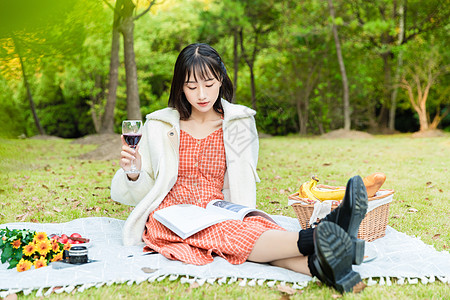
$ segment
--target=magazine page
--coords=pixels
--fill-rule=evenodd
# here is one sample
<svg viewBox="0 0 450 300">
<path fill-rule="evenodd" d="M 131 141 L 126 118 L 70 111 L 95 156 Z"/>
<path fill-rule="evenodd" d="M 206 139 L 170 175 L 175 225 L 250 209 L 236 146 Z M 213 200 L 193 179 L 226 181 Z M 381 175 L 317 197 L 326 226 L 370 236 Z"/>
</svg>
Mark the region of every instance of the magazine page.
<svg viewBox="0 0 450 300">
<path fill-rule="evenodd" d="M 269 220 L 274 223 L 276 223 L 268 214 L 260 210 L 241 205 L 233 203 L 223 200 L 213 200 L 208 203 L 206 210 L 212 211 L 229 216 L 230 219 L 236 219 L 243 220 L 247 216 L 261 216 Z"/>
<path fill-rule="evenodd" d="M 229 219 L 229 217 L 223 214 L 218 213 L 214 211 L 208 211 L 201 207 L 188 204 L 182 204 L 178 205 L 175 205 L 159 210 L 154 213 L 154 218 L 182 238 L 185 239 L 190 236 L 203 229 L 215 224 Z"/>
</svg>

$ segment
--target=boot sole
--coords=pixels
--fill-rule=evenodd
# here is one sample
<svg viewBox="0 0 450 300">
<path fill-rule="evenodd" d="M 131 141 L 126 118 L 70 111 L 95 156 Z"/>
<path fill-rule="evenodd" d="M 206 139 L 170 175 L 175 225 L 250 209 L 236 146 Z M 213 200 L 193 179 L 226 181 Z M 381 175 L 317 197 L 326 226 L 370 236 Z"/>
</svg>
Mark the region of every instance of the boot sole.
<svg viewBox="0 0 450 300">
<path fill-rule="evenodd" d="M 352 239 L 353 247 L 353 258 L 352 263 L 358 265 L 362 263 L 364 257 L 365 245 L 365 241 L 357 238 L 359 227 L 366 214 L 368 206 L 368 199 L 367 195 L 366 188 L 362 179 L 360 176 L 354 176 L 350 182 L 351 186 L 350 187 L 351 191 L 350 196 L 353 197 L 352 202 L 353 203 L 352 214 L 347 232 Z"/>
<path fill-rule="evenodd" d="M 339 226 L 330 222 L 324 221 L 319 224 L 315 231 L 315 241 L 316 253 L 318 260 L 315 261 L 315 266 L 322 278 L 320 279 L 326 284 L 332 286 L 341 293 L 353 291 L 354 286 L 361 282 L 361 278 L 360 275 L 352 270 L 353 245 L 351 240 L 347 233 Z"/>
</svg>

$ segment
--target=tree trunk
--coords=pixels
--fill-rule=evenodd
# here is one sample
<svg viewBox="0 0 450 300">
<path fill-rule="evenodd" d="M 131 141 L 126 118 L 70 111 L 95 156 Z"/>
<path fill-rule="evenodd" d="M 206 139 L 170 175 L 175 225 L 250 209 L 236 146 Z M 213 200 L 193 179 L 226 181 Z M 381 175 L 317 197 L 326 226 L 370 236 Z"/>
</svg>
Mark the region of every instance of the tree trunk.
<svg viewBox="0 0 450 300">
<path fill-rule="evenodd" d="M 16 49 L 16 52 L 18 55 L 22 71 L 23 79 L 27 94 L 30 106 L 36 127 L 40 135 L 44 135 L 46 134 L 41 124 L 38 116 L 36 110 L 34 101 L 32 95 L 30 86 L 28 80 L 23 60 L 21 53 L 19 44 L 17 42 L 13 37 L 13 41 Z"/>
<path fill-rule="evenodd" d="M 391 72 L 392 74 L 391 59 L 392 54 L 389 50 L 388 52 L 382 53 L 383 62 L 384 82 L 383 89 L 384 87 L 383 96 L 383 100 L 381 104 L 381 108 L 378 117 L 378 129 L 386 129 L 387 125 L 388 112 L 387 105 L 391 100 Z"/>
<path fill-rule="evenodd" d="M 238 30 L 234 30 L 233 41 L 233 60 L 234 74 L 233 81 L 234 91 L 232 100 L 232 104 L 236 102 L 236 95 L 238 79 L 239 60 L 238 47 L 239 39 L 239 35 Z"/>
<path fill-rule="evenodd" d="M 118 71 L 120 63 L 119 57 L 120 45 L 120 31 L 119 33 L 120 17 L 119 12 L 123 2 L 122 0 L 117 0 L 114 11 L 114 17 L 112 33 L 111 55 L 110 60 L 109 78 L 108 89 L 108 94 L 107 101 L 101 124 L 100 133 L 114 133 L 114 112 L 116 103 L 118 82 Z"/>
<path fill-rule="evenodd" d="M 344 122 L 344 130 L 350 130 L 351 126 L 349 96 L 348 80 L 347 78 L 345 66 L 342 54 L 340 42 L 339 38 L 336 24 L 334 22 L 335 16 L 335 12 L 332 0 L 328 0 L 329 8 L 331 17 L 333 21 L 332 26 L 332 30 L 334 38 L 336 49 L 337 56 L 339 64 L 341 76 L 342 76 L 343 94 L 343 100 Z"/>
<path fill-rule="evenodd" d="M 94 79 L 95 85 L 90 94 L 91 102 L 91 115 L 96 133 L 100 133 L 101 126 L 101 122 L 103 115 L 103 111 L 105 111 L 101 109 L 101 104 L 102 100 L 104 97 L 104 89 L 103 80 L 102 76 L 98 74 L 94 74 Z"/>
<path fill-rule="evenodd" d="M 251 95 L 252 108 L 255 110 L 257 109 L 256 100 L 256 91 L 255 87 L 254 70 L 254 64 L 256 56 L 257 50 L 257 43 L 258 37 L 256 34 L 255 39 L 255 40 L 253 52 L 251 58 L 249 58 L 244 46 L 243 33 L 243 32 L 242 28 L 239 32 L 241 50 L 241 54 L 242 54 L 248 66 L 250 71 Z"/>
<path fill-rule="evenodd" d="M 437 109 L 437 111 L 435 117 L 434 117 L 432 122 L 429 126 L 428 128 L 432 130 L 438 129 L 437 128 L 441 120 L 445 118 L 448 114 L 449 113 L 450 105 L 442 115 L 440 113 L 440 109 Z"/>
<path fill-rule="evenodd" d="M 296 103 L 297 114 L 299 119 L 299 134 L 302 135 L 306 135 L 307 133 L 308 116 L 308 111 L 309 101 L 306 99 L 302 99 L 302 97 L 301 96 L 297 96 Z"/>
<path fill-rule="evenodd" d="M 123 36 L 124 50 L 124 58 L 126 75 L 127 97 L 127 118 L 132 119 L 141 120 L 142 117 L 140 109 L 140 103 L 137 79 L 137 69 L 135 60 L 134 45 L 134 22 L 133 13 L 135 6 L 131 0 L 125 0 L 123 12 L 124 14 L 123 22 L 121 27 L 121 31 Z"/>
<path fill-rule="evenodd" d="M 422 109 L 417 111 L 419 117 L 420 131 L 424 131 L 429 129 L 428 124 L 428 120 L 426 110 L 422 110 Z"/>
<path fill-rule="evenodd" d="M 255 82 L 254 71 L 253 64 L 251 64 L 250 66 L 249 64 L 250 71 L 251 89 L 251 93 L 252 109 L 256 110 L 257 108 L 256 99 Z"/>
<path fill-rule="evenodd" d="M 401 75 L 401 69 L 403 65 L 403 52 L 401 49 L 398 55 L 397 67 L 394 78 L 394 82 L 395 84 L 394 89 L 391 95 L 391 105 L 389 113 L 389 130 L 395 130 L 395 121 L 397 101 L 398 89 L 398 85 L 396 84 L 400 81 Z M 402 2 L 399 8 L 399 29 L 398 40 L 397 45 L 401 45 L 403 41 L 404 31 L 404 6 Z"/>
</svg>

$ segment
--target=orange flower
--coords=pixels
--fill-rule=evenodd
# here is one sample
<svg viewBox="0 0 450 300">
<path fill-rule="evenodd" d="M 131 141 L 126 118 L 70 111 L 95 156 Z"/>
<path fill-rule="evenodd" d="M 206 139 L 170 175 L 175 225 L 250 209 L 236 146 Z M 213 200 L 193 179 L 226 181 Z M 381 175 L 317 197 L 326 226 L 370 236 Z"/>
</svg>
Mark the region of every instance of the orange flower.
<svg viewBox="0 0 450 300">
<path fill-rule="evenodd" d="M 52 251 L 56 253 L 60 250 L 59 247 L 60 247 L 59 243 L 55 240 L 52 240 L 51 245 Z"/>
<path fill-rule="evenodd" d="M 21 241 L 22 240 L 18 239 L 16 240 L 11 243 L 13 247 L 13 248 L 18 249 L 21 245 Z"/>
<path fill-rule="evenodd" d="M 35 246 L 34 242 L 31 242 L 23 248 L 23 254 L 27 256 L 31 256 L 36 250 L 36 244 Z"/>
<path fill-rule="evenodd" d="M 39 259 L 35 261 L 34 262 L 35 269 L 39 269 L 39 268 L 47 266 L 47 261 L 44 256 L 41 256 L 40 259 Z"/>
<path fill-rule="evenodd" d="M 48 235 L 44 232 L 39 232 L 35 234 L 34 241 L 37 243 L 41 242 L 48 239 L 47 236 Z"/>
<path fill-rule="evenodd" d="M 33 264 L 29 261 L 22 258 L 17 265 L 16 268 L 18 272 L 21 272 L 29 270 Z"/>
<path fill-rule="evenodd" d="M 38 243 L 37 244 L 37 251 L 40 254 L 45 256 L 49 252 L 51 248 L 50 241 L 47 239 L 46 239 Z"/>
<path fill-rule="evenodd" d="M 70 249 L 72 245 L 68 243 L 66 244 L 64 244 L 63 250 L 70 250 Z"/>
<path fill-rule="evenodd" d="M 54 262 L 62 260 L 63 254 L 63 252 L 60 252 L 56 254 L 51 260 L 51 262 Z"/>
</svg>

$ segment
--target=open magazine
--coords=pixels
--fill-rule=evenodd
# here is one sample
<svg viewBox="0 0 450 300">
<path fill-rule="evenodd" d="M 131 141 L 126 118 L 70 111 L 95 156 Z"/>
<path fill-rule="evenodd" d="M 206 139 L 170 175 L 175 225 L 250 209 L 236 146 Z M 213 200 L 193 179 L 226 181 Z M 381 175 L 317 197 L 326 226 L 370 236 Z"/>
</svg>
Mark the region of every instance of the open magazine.
<svg viewBox="0 0 450 300">
<path fill-rule="evenodd" d="M 154 214 L 154 218 L 183 239 L 185 239 L 198 232 L 212 225 L 228 220 L 242 220 L 248 216 L 261 216 L 269 220 L 274 223 L 276 223 L 268 214 L 262 211 L 226 201 L 222 200 L 214 200 L 209 202 L 205 208 L 189 204 L 185 204 L 173 205 L 157 211 Z"/>
</svg>

